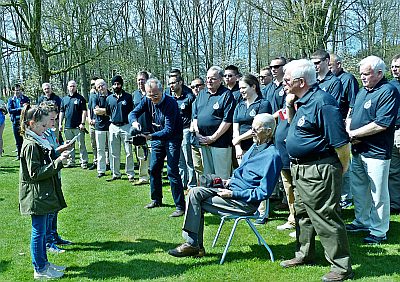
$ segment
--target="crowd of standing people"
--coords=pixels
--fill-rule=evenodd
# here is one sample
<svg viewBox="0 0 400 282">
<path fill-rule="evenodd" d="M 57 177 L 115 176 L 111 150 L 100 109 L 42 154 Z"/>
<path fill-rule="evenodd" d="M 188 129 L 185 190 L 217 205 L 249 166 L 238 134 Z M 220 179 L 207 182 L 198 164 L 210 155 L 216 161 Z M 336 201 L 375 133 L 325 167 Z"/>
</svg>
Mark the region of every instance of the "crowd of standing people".
<svg viewBox="0 0 400 282">
<path fill-rule="evenodd" d="M 202 239 L 204 211 L 219 214 L 222 210 L 238 214 L 250 214 L 258 210 L 261 216 L 257 224 L 266 224 L 265 202 L 277 188 L 278 177 L 283 185 L 284 199 L 289 211 L 287 222 L 278 226 L 278 230 L 291 230 L 298 243 L 294 258 L 280 262 L 284 268 L 313 263 L 315 259 L 315 235 L 319 236 L 332 271 L 323 277 L 323 281 L 340 281 L 353 278 L 347 232 L 366 232 L 364 244 L 377 244 L 386 242 L 389 228 L 390 213 L 400 213 L 400 113 L 400 54 L 391 60 L 392 82 L 385 79 L 386 66 L 383 60 L 375 56 L 365 57 L 359 64 L 361 89 L 355 76 L 344 70 L 344 63 L 340 57 L 318 49 L 309 59 L 289 60 L 283 57 L 275 57 L 267 68 L 260 69 L 258 77 L 251 74 L 242 75 L 237 66 L 231 65 L 224 68 L 213 66 L 207 70 L 206 78 L 195 77 L 187 87 L 179 69 L 172 69 L 168 75 L 168 87 L 164 88 L 159 80 L 146 71 L 140 71 L 136 76 L 137 88 L 132 95 L 123 90 L 124 80 L 120 75 L 113 76 L 110 89 L 104 79 L 93 77 L 88 102 L 77 90 L 77 83 L 72 80 L 68 82 L 67 93 L 64 97 L 55 96 L 49 83 L 42 84 L 43 94 L 33 107 L 29 98 L 22 93 L 20 85 L 14 85 L 14 95 L 6 103 L 0 103 L 0 155 L 2 151 L 2 135 L 6 113 L 10 114 L 17 151 L 17 158 L 21 163 L 20 190 L 20 213 L 32 215 L 31 251 L 35 278 L 61 278 L 64 268 L 48 262 L 45 250 L 63 251 L 54 244 L 71 244 L 59 236 L 56 230 L 57 214 L 66 204 L 62 194 L 60 169 L 75 167 L 75 142 L 79 147 L 81 169 L 97 169 L 97 178 L 103 178 L 110 169 L 108 182 L 122 180 L 121 165 L 121 145 L 125 151 L 125 178 L 134 185 L 149 184 L 151 202 L 144 207 L 150 209 L 163 206 L 162 175 L 165 162 L 175 208 L 170 217 L 186 216 L 182 234 L 187 242 L 168 252 L 174 256 L 203 256 L 205 252 Z M 211 175 L 224 179 L 223 187 L 216 190 L 199 188 L 202 178 Z M 339 211 L 354 204 L 355 218 L 350 224 L 344 224 Z M 132 129 L 143 138 L 150 151 L 143 146 L 132 146 L 128 141 L 132 136 Z M 94 155 L 90 167 L 84 134 L 89 134 Z M 134 153 L 139 161 L 139 176 L 135 177 Z M 39 185 L 39 195 L 30 192 L 29 185 Z M 184 190 L 189 190 L 186 202 Z"/>
</svg>

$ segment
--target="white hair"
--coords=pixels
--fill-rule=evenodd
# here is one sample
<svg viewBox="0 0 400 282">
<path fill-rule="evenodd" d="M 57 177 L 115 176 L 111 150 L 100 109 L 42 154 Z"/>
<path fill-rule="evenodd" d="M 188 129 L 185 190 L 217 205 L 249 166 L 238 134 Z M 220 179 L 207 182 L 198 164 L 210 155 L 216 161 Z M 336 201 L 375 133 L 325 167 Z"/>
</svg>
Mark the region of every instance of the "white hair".
<svg viewBox="0 0 400 282">
<path fill-rule="evenodd" d="M 207 70 L 210 71 L 217 72 L 220 77 L 222 78 L 224 75 L 224 71 L 221 67 L 217 66 L 212 66 Z"/>
<path fill-rule="evenodd" d="M 263 114 L 257 114 L 254 118 L 253 122 L 258 122 L 262 124 L 263 128 L 271 128 L 272 132 L 274 132 L 276 125 L 276 123 L 274 118 L 271 114 L 265 113 L 261 113 Z"/>
<path fill-rule="evenodd" d="M 96 80 L 95 81 L 95 86 L 98 87 L 100 85 L 105 85 L 107 88 L 107 83 L 102 79 L 98 79 Z"/>
<path fill-rule="evenodd" d="M 294 60 L 290 62 L 284 66 L 284 72 L 290 70 L 292 79 L 300 78 L 304 78 L 305 82 L 309 85 L 313 85 L 317 82 L 316 73 L 314 64 L 309 60 L 305 59 L 301 59 L 299 60 Z"/>
<path fill-rule="evenodd" d="M 42 89 L 44 89 L 47 85 L 51 90 L 52 88 L 52 87 L 50 83 L 47 82 L 42 84 Z"/>
<path fill-rule="evenodd" d="M 373 69 L 374 73 L 376 73 L 380 71 L 384 74 L 386 70 L 386 66 L 384 62 L 381 58 L 372 55 L 365 58 L 360 61 L 359 64 L 360 67 L 363 66 L 367 65 L 371 67 Z"/>
<path fill-rule="evenodd" d="M 151 78 L 147 80 L 145 86 L 152 88 L 152 84 L 155 84 L 157 86 L 158 90 L 162 91 L 163 90 L 161 82 L 157 79 L 155 78 Z"/>
</svg>

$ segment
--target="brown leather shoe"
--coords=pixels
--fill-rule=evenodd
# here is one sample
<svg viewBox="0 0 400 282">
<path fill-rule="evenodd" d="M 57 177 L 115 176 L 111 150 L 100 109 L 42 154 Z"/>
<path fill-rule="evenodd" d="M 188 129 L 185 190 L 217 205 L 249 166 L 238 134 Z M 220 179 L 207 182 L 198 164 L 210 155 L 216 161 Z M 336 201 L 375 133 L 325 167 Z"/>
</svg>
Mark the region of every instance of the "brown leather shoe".
<svg viewBox="0 0 400 282">
<path fill-rule="evenodd" d="M 194 247 L 187 243 L 184 243 L 174 249 L 169 250 L 168 253 L 169 255 L 177 257 L 181 257 L 196 256 L 199 254 L 199 247 Z"/>
<path fill-rule="evenodd" d="M 322 277 L 322 281 L 327 282 L 339 281 L 343 281 L 348 279 L 352 279 L 354 276 L 354 272 L 352 271 L 345 273 L 341 274 L 331 271 Z"/>
<path fill-rule="evenodd" d="M 286 260 L 281 262 L 280 265 L 281 266 L 285 268 L 296 267 L 296 266 L 305 265 L 310 265 L 314 263 L 306 261 L 305 260 L 301 258 L 296 258 L 296 257 L 289 260 Z"/>
</svg>

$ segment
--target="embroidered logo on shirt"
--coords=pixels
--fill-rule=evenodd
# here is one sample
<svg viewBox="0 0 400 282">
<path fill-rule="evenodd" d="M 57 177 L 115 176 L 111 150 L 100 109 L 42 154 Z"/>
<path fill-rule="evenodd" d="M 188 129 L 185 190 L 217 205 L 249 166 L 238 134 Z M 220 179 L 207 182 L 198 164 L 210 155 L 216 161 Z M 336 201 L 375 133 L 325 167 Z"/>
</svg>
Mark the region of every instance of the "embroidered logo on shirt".
<svg viewBox="0 0 400 282">
<path fill-rule="evenodd" d="M 180 107 L 183 111 L 185 108 L 185 104 L 183 102 Z"/>
<path fill-rule="evenodd" d="M 257 112 L 253 109 L 252 109 L 249 114 L 251 117 L 255 117 L 256 113 Z"/>
<path fill-rule="evenodd" d="M 321 89 L 324 91 L 326 91 L 326 87 L 325 87 Z"/>
<path fill-rule="evenodd" d="M 371 100 L 367 101 L 364 105 L 364 108 L 367 109 L 369 109 L 370 108 L 372 103 L 371 104 Z"/>
<path fill-rule="evenodd" d="M 304 125 L 305 121 L 305 116 L 303 115 L 298 121 L 297 125 L 300 127 Z"/>
<path fill-rule="evenodd" d="M 128 103 L 125 101 L 126 100 L 122 101 L 122 105 L 124 105 L 124 106 Z"/>
<path fill-rule="evenodd" d="M 78 104 L 78 100 L 75 100 L 74 103 L 76 106 Z"/>
<path fill-rule="evenodd" d="M 214 111 L 215 110 L 219 109 L 219 105 L 218 100 L 213 106 Z"/>
<path fill-rule="evenodd" d="M 279 93 L 279 96 L 283 96 L 284 94 L 284 90 L 282 88 Z"/>
</svg>

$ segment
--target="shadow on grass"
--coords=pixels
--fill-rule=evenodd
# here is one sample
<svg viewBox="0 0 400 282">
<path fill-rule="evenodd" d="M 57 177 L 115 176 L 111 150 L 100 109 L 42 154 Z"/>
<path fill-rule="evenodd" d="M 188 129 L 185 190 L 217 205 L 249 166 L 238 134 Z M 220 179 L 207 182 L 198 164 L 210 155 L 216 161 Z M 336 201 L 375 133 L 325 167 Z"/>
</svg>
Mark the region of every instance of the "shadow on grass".
<svg viewBox="0 0 400 282">
<path fill-rule="evenodd" d="M 123 251 L 128 251 L 127 253 L 128 255 L 143 254 L 152 253 L 160 251 L 160 249 L 166 251 L 172 248 L 177 247 L 173 244 L 149 239 L 138 239 L 133 242 L 123 241 L 110 241 L 100 242 L 98 241 L 86 243 L 80 243 L 78 242 L 68 248 L 68 251 Z"/>
<path fill-rule="evenodd" d="M 11 262 L 12 261 L 1 260 L 0 263 L 0 273 L 3 272 L 5 272 L 9 266 Z"/>
<path fill-rule="evenodd" d="M 18 162 L 18 166 L 12 167 L 2 167 L 0 170 L 0 174 L 14 174 L 19 172 L 19 164 Z"/>
<path fill-rule="evenodd" d="M 182 274 L 186 271 L 193 268 L 193 263 L 184 263 L 177 264 L 169 262 L 165 262 L 139 259 L 134 259 L 124 263 L 125 262 L 105 261 L 98 261 L 84 267 L 72 267 L 67 269 L 73 271 L 80 273 L 64 275 L 68 278 L 79 277 L 86 277 L 90 279 L 109 279 L 123 277 L 132 280 L 142 280 L 162 278 L 166 278 Z M 205 262 L 196 263 L 196 266 L 201 265 L 213 264 L 208 261 L 203 261 Z"/>
</svg>

